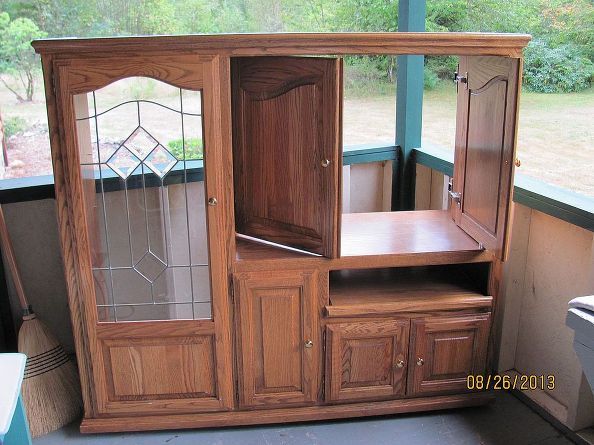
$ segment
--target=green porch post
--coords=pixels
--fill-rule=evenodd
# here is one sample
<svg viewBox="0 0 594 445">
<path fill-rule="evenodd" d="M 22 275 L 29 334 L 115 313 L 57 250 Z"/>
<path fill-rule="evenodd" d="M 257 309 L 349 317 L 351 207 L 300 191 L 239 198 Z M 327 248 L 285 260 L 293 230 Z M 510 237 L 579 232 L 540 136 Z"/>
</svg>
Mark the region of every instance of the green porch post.
<svg viewBox="0 0 594 445">
<path fill-rule="evenodd" d="M 412 149 L 420 147 L 421 139 L 422 116 L 424 56 L 418 55 L 398 56 L 397 63 L 396 120 L 396 144 L 400 147 L 401 157 L 396 168 L 393 184 L 392 199 L 392 210 L 412 210 L 414 206 L 415 167 L 412 157 Z M 426 0 L 400 0 L 398 8 L 398 31 L 405 32 L 419 32 L 425 30 Z"/>
</svg>

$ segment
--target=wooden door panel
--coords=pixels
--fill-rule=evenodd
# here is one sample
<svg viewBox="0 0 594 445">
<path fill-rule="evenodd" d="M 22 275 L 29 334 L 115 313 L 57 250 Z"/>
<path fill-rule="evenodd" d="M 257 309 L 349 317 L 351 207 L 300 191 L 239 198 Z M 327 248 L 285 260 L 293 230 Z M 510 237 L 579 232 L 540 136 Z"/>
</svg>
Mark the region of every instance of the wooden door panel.
<svg viewBox="0 0 594 445">
<path fill-rule="evenodd" d="M 488 249 L 493 250 L 499 258 L 504 259 L 513 180 L 513 164 L 515 148 L 516 115 L 519 75 L 518 71 L 519 63 L 518 59 L 498 57 L 461 57 L 459 68 L 460 74 L 466 77 L 466 82 L 458 84 L 458 93 L 455 165 L 453 191 L 460 194 L 460 201 L 451 203 L 452 215 L 457 224 Z"/>
<path fill-rule="evenodd" d="M 65 163 L 64 170 L 57 170 L 57 199 L 69 209 L 60 219 L 65 244 L 71 246 L 65 255 L 65 261 L 77 270 L 70 292 L 80 303 L 76 317 L 80 317 L 82 328 L 76 333 L 79 352 L 85 361 L 81 379 L 85 385 L 85 417 L 108 415 L 193 413 L 226 410 L 233 407 L 232 361 L 228 294 L 229 242 L 233 243 L 232 212 L 232 191 L 227 185 L 231 182 L 230 108 L 229 60 L 216 57 L 196 58 L 183 53 L 176 56 L 132 57 L 120 67 L 121 60 L 63 60 L 53 64 L 58 107 L 60 145 L 53 147 L 55 157 Z M 89 118 L 89 105 L 76 94 L 92 91 L 123 78 L 149 76 L 179 88 L 179 98 L 200 89 L 200 103 L 188 99 L 186 107 L 200 106 L 201 122 L 192 124 L 201 131 L 206 149 L 204 155 L 204 196 L 215 196 L 219 202 L 217 206 L 205 206 L 206 242 L 209 247 L 203 262 L 208 264 L 207 279 L 201 277 L 202 283 L 207 283 L 212 311 L 209 317 L 202 319 L 194 314 L 197 295 L 192 294 L 190 299 L 157 301 L 162 294 L 151 295 L 146 284 L 160 276 L 162 289 L 173 284 L 164 278 L 165 272 L 145 277 L 142 288 L 137 281 L 119 280 L 133 290 L 148 290 L 143 296 L 147 300 L 135 301 L 137 316 L 124 323 L 116 318 L 98 317 L 111 309 L 113 314 L 128 302 L 114 298 L 104 300 L 97 292 L 107 292 L 108 286 L 96 285 L 99 265 L 95 263 L 98 251 L 96 244 L 102 240 L 97 229 L 100 225 L 94 207 L 100 208 L 95 193 L 120 192 L 105 189 L 95 175 L 111 167 L 126 184 L 121 193 L 128 197 L 127 190 L 137 173 L 130 171 L 117 173 L 119 167 L 131 164 L 118 164 L 116 154 L 102 158 L 98 149 L 96 162 L 85 149 L 93 146 L 89 130 L 79 123 Z M 140 276 L 144 267 L 154 267 L 157 256 L 147 253 L 148 265 L 138 258 L 129 260 L 125 267 Z M 165 188 L 172 163 L 166 168 L 158 157 L 150 158 L 148 151 L 145 159 L 136 158 L 138 164 L 154 159 L 154 168 L 161 172 Z M 172 260 L 159 263 L 165 266 L 185 267 L 188 274 L 196 273 L 195 261 Z M 182 302 L 191 308 L 191 315 L 162 308 Z M 118 268 L 106 260 L 101 273 L 115 274 Z M 110 221 L 104 224 L 112 228 L 118 222 Z M 127 225 L 131 238 L 136 232 Z M 158 309 L 147 316 L 148 309 Z M 111 282 L 109 290 L 115 292 Z"/>
<path fill-rule="evenodd" d="M 235 59 L 233 66 L 233 121 L 236 230 L 240 233 L 331 257 L 338 256 L 338 228 L 340 213 L 339 199 L 340 139 L 340 110 L 341 62 L 336 59 L 277 57 Z M 328 160 L 329 166 L 322 166 L 323 160 Z"/>
<path fill-rule="evenodd" d="M 355 322 L 351 323 L 331 324 L 327 326 L 327 377 L 326 397 L 328 401 L 339 401 L 378 398 L 391 398 L 404 395 L 406 374 L 406 361 L 408 354 L 408 341 L 409 323 L 405 320 L 392 320 L 388 321 Z"/>
<path fill-rule="evenodd" d="M 214 366 L 213 367 L 214 350 L 211 336 L 174 338 L 167 341 L 156 339 L 140 341 L 118 340 L 104 342 L 110 370 L 117 370 L 113 375 L 113 396 L 119 400 L 137 400 L 155 398 L 165 398 L 182 395 L 186 397 L 213 397 L 215 393 Z"/>
<path fill-rule="evenodd" d="M 291 272 L 272 273 L 266 272 L 238 274 L 234 277 L 237 309 L 239 380 L 240 405 L 244 407 L 263 407 L 277 405 L 303 405 L 315 402 L 317 392 L 319 347 L 315 306 L 317 273 L 313 271 L 307 272 Z"/>
<path fill-rule="evenodd" d="M 468 375 L 483 374 L 485 366 L 489 326 L 489 314 L 482 315 L 438 317 L 431 317 L 413 320 L 411 328 L 412 332 L 411 347 L 409 362 L 408 394 L 413 395 L 427 395 L 448 392 L 456 392 L 465 391 L 467 386 L 466 379 Z"/>
</svg>

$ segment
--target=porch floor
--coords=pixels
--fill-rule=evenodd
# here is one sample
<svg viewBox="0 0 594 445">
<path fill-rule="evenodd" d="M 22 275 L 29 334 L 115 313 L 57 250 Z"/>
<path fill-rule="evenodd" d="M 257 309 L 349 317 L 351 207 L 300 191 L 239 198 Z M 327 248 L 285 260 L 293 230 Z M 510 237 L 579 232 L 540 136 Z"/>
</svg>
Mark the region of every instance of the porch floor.
<svg viewBox="0 0 594 445">
<path fill-rule="evenodd" d="M 495 401 L 487 406 L 426 413 L 345 420 L 262 426 L 135 433 L 123 433 L 92 435 L 81 435 L 78 430 L 78 422 L 33 441 L 34 445 L 57 445 L 80 444 L 123 445 L 130 444 L 155 445 L 159 444 L 172 445 L 278 445 L 319 445 L 371 445 L 415 444 L 466 445 L 474 444 L 489 445 L 527 445 L 531 444 L 548 445 L 568 445 L 572 443 L 550 424 L 509 393 L 499 392 Z"/>
</svg>

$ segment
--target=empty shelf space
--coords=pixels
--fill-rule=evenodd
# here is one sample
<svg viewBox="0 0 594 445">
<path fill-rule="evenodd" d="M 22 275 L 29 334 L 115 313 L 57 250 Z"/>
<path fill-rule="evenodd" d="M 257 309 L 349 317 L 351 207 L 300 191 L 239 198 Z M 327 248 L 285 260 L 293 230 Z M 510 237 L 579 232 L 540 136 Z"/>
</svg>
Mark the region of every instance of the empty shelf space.
<svg viewBox="0 0 594 445">
<path fill-rule="evenodd" d="M 342 214 L 342 223 L 341 254 L 344 257 L 361 256 L 428 253 L 466 251 L 481 251 L 480 245 L 453 222 L 448 211 L 442 210 L 430 210 L 426 211 L 409 211 Z"/>
<path fill-rule="evenodd" d="M 330 277 L 330 305 L 326 306 L 327 315 L 331 317 L 376 315 L 411 312 L 441 311 L 471 309 L 487 309 L 491 307 L 492 297 L 485 294 L 486 278 L 487 269 L 485 265 L 461 265 L 457 266 L 437 266 L 402 268 L 332 271 Z"/>
</svg>

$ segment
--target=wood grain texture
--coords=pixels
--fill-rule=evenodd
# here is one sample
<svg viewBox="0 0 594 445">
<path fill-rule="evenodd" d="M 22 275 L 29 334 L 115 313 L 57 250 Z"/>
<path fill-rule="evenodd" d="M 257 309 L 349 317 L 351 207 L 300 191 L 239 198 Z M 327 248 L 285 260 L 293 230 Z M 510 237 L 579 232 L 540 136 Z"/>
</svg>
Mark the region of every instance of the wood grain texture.
<svg viewBox="0 0 594 445">
<path fill-rule="evenodd" d="M 326 400 L 332 402 L 350 400 L 381 399 L 405 396 L 406 364 L 408 353 L 409 321 L 404 319 L 395 319 L 388 321 L 377 321 L 330 324 L 326 325 L 327 335 Z M 402 368 L 397 366 L 397 362 L 403 362 Z"/>
<path fill-rule="evenodd" d="M 173 415 L 108 418 L 84 419 L 81 425 L 81 433 L 95 433 L 173 429 L 221 427 L 247 425 L 310 421 L 395 414 L 447 409 L 482 405 L 494 401 L 494 394 L 487 392 L 407 399 L 353 403 L 338 405 L 319 406 L 251 411 L 237 411 L 222 413 L 204 413 L 199 416 L 193 415 Z"/>
<path fill-rule="evenodd" d="M 411 331 L 411 341 L 409 361 L 408 388 L 407 394 L 417 396 L 453 392 L 462 392 L 467 390 L 466 376 L 471 375 L 481 375 L 485 372 L 488 334 L 489 336 L 490 314 L 464 315 L 445 317 L 430 317 L 412 320 Z"/>
<path fill-rule="evenodd" d="M 236 58 L 232 66 L 233 112 L 233 139 L 236 229 L 240 233 L 331 257 L 339 256 L 336 222 L 340 215 L 338 183 L 341 154 L 338 119 L 340 106 L 340 63 L 337 59 L 272 57 L 262 58 Z M 320 164 L 329 159 L 330 165 L 325 168 Z"/>
<path fill-rule="evenodd" d="M 341 257 L 330 259 L 322 258 L 264 243 L 260 243 L 238 238 L 235 266 L 235 271 L 264 270 L 303 267 L 323 267 L 331 270 L 361 268 L 395 267 L 482 262 L 490 262 L 494 258 L 492 253 L 482 249 L 472 238 L 453 222 L 446 210 L 429 210 L 425 211 L 342 214 L 342 240 Z"/>
<path fill-rule="evenodd" d="M 505 255 L 510 206 L 510 192 L 512 188 L 516 134 L 516 110 L 519 75 L 518 70 L 519 64 L 518 60 L 495 57 L 461 57 L 458 72 L 466 73 L 468 82 L 458 86 L 457 121 L 453 189 L 461 194 L 461 202 L 451 205 L 452 215 L 457 224 L 488 249 L 493 251 L 498 258 L 503 259 Z"/>
<path fill-rule="evenodd" d="M 404 54 L 447 55 L 495 55 L 520 58 L 522 49 L 527 45 L 531 37 L 524 34 L 464 33 L 431 33 L 395 32 L 393 33 L 295 33 L 204 35 L 135 37 L 84 39 L 50 39 L 33 41 L 33 46 L 38 53 L 45 54 L 60 53 L 82 55 L 111 55 L 136 53 L 140 51 L 154 51 L 163 52 L 187 50 L 202 54 L 215 54 L 231 56 L 247 56 L 270 55 L 284 56 L 299 55 Z"/>
<path fill-rule="evenodd" d="M 312 404 L 317 400 L 318 374 L 318 354 L 320 350 L 317 315 L 317 273 L 313 271 L 270 273 L 238 274 L 234 278 L 236 300 L 238 351 L 239 402 L 241 407 L 265 407 Z M 312 348 L 305 347 L 305 341 L 312 341 Z"/>
<path fill-rule="evenodd" d="M 212 57 L 178 54 L 170 56 L 148 57 L 147 56 L 82 59 L 69 60 L 69 90 L 71 94 L 78 94 L 90 92 L 101 88 L 120 79 L 139 76 L 152 78 L 180 88 L 191 90 L 200 90 L 203 86 L 203 65 L 210 62 Z"/>
<path fill-rule="evenodd" d="M 493 298 L 480 292 L 481 283 L 477 283 L 466 273 L 463 267 L 440 266 L 434 267 L 336 271 L 331 273 L 330 290 L 330 304 L 326 306 L 326 312 L 329 317 L 350 317 L 395 314 L 417 312 L 459 310 L 490 310 Z"/>
</svg>

